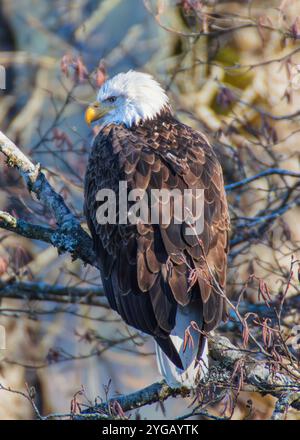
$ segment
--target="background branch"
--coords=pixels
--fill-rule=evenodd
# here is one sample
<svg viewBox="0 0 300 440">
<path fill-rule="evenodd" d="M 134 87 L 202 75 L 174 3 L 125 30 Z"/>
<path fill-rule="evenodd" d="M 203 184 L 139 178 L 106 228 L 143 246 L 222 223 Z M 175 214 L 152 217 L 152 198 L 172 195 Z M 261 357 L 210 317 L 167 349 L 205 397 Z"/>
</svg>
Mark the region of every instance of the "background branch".
<svg viewBox="0 0 300 440">
<path fill-rule="evenodd" d="M 103 287 L 87 287 L 83 288 L 77 287 L 72 287 L 56 285 L 52 285 L 42 282 L 25 282 L 19 281 L 7 283 L 2 283 L 0 280 L 0 298 L 4 298 L 45 301 L 51 301 L 70 304 L 71 303 L 77 303 L 83 305 L 103 306 L 103 302 L 100 298 L 104 296 Z"/>
</svg>

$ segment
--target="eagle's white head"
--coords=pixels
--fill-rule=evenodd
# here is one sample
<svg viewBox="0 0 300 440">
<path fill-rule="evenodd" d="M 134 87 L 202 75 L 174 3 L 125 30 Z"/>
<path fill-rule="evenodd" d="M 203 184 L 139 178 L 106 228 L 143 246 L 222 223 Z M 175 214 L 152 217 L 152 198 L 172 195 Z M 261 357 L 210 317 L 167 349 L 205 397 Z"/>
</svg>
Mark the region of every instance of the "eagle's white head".
<svg viewBox="0 0 300 440">
<path fill-rule="evenodd" d="M 142 121 L 152 119 L 160 113 L 165 107 L 169 109 L 169 101 L 167 95 L 158 82 L 154 80 L 152 76 L 148 74 L 131 70 L 126 73 L 121 73 L 108 80 L 103 84 L 98 93 L 97 100 L 92 104 L 88 108 L 85 115 L 86 121 L 89 125 L 93 122 L 98 121 L 102 127 L 109 124 L 123 124 L 129 127 Z"/>
</svg>

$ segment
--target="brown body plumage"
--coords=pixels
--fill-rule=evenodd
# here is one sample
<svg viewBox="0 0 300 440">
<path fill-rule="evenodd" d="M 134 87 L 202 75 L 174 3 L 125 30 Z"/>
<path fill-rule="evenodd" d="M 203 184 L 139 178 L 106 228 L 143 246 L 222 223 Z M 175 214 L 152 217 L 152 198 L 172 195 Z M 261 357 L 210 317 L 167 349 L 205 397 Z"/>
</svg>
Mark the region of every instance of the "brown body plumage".
<svg viewBox="0 0 300 440">
<path fill-rule="evenodd" d="M 103 128 L 95 139 L 90 156 L 85 181 L 85 213 L 98 258 L 105 292 L 112 308 L 117 311 L 128 324 L 154 337 L 166 354 L 178 367 L 182 366 L 179 356 L 169 336 L 174 326 L 178 304 L 184 306 L 198 299 L 199 316 L 203 317 L 203 330 L 208 333 L 226 316 L 226 305 L 219 288 L 225 290 L 229 221 L 228 211 L 221 167 L 212 148 L 202 134 L 181 123 L 166 108 L 152 120 L 142 121 L 129 127 L 111 124 Z M 169 226 L 159 224 L 121 225 L 102 225 L 97 222 L 96 212 L 100 202 L 96 202 L 96 193 L 103 188 L 110 188 L 118 193 L 118 185 L 121 180 L 127 180 L 128 190 L 140 188 L 145 190 L 167 188 L 193 188 L 204 189 L 205 202 L 204 209 L 204 230 L 199 236 L 185 235 L 184 224 L 175 224 L 172 220 Z M 201 356 L 201 346 L 197 355 Z"/>
</svg>

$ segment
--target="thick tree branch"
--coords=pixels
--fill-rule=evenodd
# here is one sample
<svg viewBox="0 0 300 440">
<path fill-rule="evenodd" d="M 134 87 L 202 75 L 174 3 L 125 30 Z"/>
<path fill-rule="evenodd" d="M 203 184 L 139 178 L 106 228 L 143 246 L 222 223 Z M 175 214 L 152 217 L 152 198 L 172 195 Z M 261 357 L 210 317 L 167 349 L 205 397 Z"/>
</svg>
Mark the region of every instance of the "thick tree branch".
<svg viewBox="0 0 300 440">
<path fill-rule="evenodd" d="M 216 379 L 221 382 L 224 378 L 223 372 L 233 374 L 237 362 L 243 362 L 245 373 L 244 384 L 250 386 L 250 390 L 259 392 L 263 394 L 270 394 L 279 399 L 283 393 L 290 393 L 294 396 L 290 400 L 290 405 L 295 409 L 300 410 L 300 393 L 299 372 L 295 371 L 295 379 L 292 381 L 291 376 L 280 372 L 273 373 L 270 365 L 264 361 L 261 362 L 247 354 L 247 352 L 237 349 L 227 338 L 220 336 L 213 338 L 213 342 L 210 347 L 210 355 L 217 363 L 218 373 Z"/>
<path fill-rule="evenodd" d="M 30 192 L 34 192 L 43 204 L 52 212 L 56 219 L 58 228 L 52 232 L 50 228 L 45 228 L 38 226 L 35 233 L 35 226 L 16 219 L 4 213 L 0 217 L 0 226 L 18 233 L 26 237 L 42 239 L 52 244 L 59 249 L 60 252 L 70 252 L 74 258 L 80 258 L 86 263 L 95 265 L 96 258 L 92 250 L 92 241 L 88 234 L 81 228 L 80 223 L 71 212 L 64 202 L 62 196 L 56 193 L 40 169 L 40 164 L 35 165 L 21 152 L 17 146 L 0 131 L 0 151 L 6 156 L 8 165 L 17 168 L 24 178 Z"/>
<path fill-rule="evenodd" d="M 123 411 L 133 410 L 159 401 L 162 402 L 171 397 L 175 397 L 179 395 L 186 398 L 190 393 L 186 388 L 178 389 L 173 389 L 168 386 L 165 381 L 161 381 L 152 384 L 136 392 L 127 395 L 123 395 L 110 399 L 106 402 L 87 409 L 82 412 L 82 415 L 77 415 L 75 419 L 97 419 L 106 418 L 114 413 L 114 408 L 116 403 L 120 405 Z"/>
<path fill-rule="evenodd" d="M 0 228 L 2 228 L 16 233 L 24 237 L 32 239 L 37 239 L 49 243 L 53 244 L 53 239 L 52 237 L 55 232 L 53 229 L 34 224 L 25 221 L 14 217 L 10 214 L 4 211 L 0 211 Z"/>
<path fill-rule="evenodd" d="M 272 374 L 271 367 L 267 362 L 260 362 L 256 359 L 250 356 L 247 352 L 236 347 L 225 337 L 217 336 L 212 339 L 210 346 L 210 353 L 214 363 L 210 370 L 209 376 L 201 383 L 200 388 L 209 386 L 211 384 L 222 387 L 227 386 L 228 388 L 234 386 L 232 378 L 236 373 L 236 366 L 239 362 L 243 366 L 244 372 L 244 388 L 250 391 L 255 391 L 265 394 L 270 394 L 280 399 L 282 395 L 288 393 L 289 397 L 289 405 L 295 409 L 300 410 L 300 384 L 298 379 L 293 380 L 287 375 L 280 372 Z M 121 406 L 124 412 L 136 409 L 146 405 L 165 400 L 170 397 L 180 396 L 185 397 L 189 396 L 191 392 L 185 388 L 174 389 L 169 387 L 164 381 L 153 384 L 136 392 L 127 395 L 123 395 L 112 398 L 105 402 L 83 410 L 81 415 L 75 417 L 79 419 L 85 418 L 98 419 L 116 416 L 116 403 Z"/>
<path fill-rule="evenodd" d="M 271 419 L 274 420 L 281 420 L 285 419 L 288 410 L 290 406 L 291 402 L 293 402 L 294 397 L 294 393 L 283 393 L 278 399 L 275 405 L 275 406 Z"/>
</svg>

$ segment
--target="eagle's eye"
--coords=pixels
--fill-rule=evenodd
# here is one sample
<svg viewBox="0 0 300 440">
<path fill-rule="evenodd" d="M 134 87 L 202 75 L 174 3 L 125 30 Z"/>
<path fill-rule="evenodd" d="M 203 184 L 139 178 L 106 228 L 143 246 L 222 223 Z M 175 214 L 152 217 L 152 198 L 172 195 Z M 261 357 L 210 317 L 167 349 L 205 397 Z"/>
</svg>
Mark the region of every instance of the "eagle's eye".
<svg viewBox="0 0 300 440">
<path fill-rule="evenodd" d="M 111 103 L 114 103 L 116 101 L 117 97 L 113 96 L 109 97 L 104 101 Z"/>
</svg>

